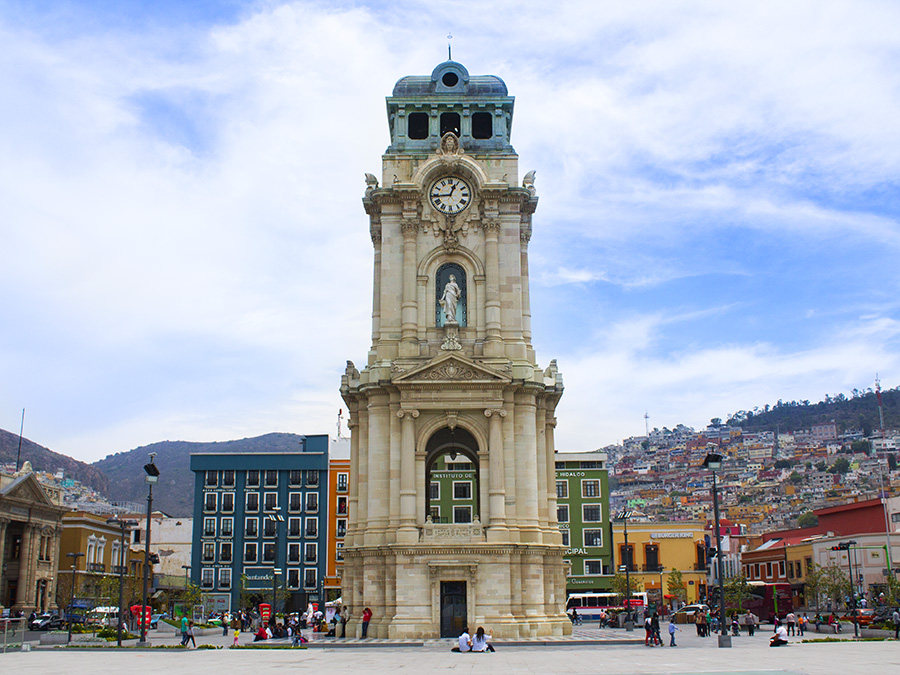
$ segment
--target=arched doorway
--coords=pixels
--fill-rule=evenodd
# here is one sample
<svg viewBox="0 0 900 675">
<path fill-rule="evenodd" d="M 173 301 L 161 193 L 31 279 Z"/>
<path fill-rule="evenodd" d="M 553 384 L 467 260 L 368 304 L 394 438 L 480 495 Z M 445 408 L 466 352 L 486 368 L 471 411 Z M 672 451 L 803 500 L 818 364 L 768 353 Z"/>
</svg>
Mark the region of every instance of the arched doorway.
<svg viewBox="0 0 900 675">
<path fill-rule="evenodd" d="M 426 445 L 426 515 L 435 523 L 470 523 L 480 518 L 480 502 L 478 452 L 478 443 L 472 434 L 465 429 L 445 427 L 434 433 Z"/>
</svg>

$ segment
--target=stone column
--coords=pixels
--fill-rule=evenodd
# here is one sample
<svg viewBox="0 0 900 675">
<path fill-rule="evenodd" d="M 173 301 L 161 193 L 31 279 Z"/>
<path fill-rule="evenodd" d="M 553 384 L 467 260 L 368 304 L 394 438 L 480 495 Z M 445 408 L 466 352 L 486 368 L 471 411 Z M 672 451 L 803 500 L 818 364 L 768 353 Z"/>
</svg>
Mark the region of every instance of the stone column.
<svg viewBox="0 0 900 675">
<path fill-rule="evenodd" d="M 505 494 L 505 512 L 507 525 L 510 530 L 510 541 L 516 542 L 520 540 L 518 531 L 519 523 L 519 512 L 517 500 L 518 491 L 517 486 L 516 424 L 516 413 L 515 396 L 512 391 L 505 391 L 504 396 L 504 409 L 510 412 L 502 421 L 503 431 Z"/>
<path fill-rule="evenodd" d="M 561 543 L 561 534 L 558 534 L 557 505 L 555 458 L 555 445 L 554 432 L 557 421 L 553 414 L 553 410 L 548 409 L 546 412 L 545 435 L 545 446 L 543 449 L 546 455 L 547 485 L 547 500 L 549 520 L 549 524 L 555 531 L 559 539 L 548 543 Z"/>
<path fill-rule="evenodd" d="M 358 465 L 359 472 L 358 495 L 358 516 L 354 528 L 355 533 L 352 545 L 357 546 L 363 544 L 363 536 L 368 526 L 369 512 L 368 498 L 369 488 L 369 445 L 368 410 L 367 403 L 365 399 L 360 402 L 358 414 L 358 431 L 359 439 L 358 448 L 359 452 Z"/>
<path fill-rule="evenodd" d="M 486 356 L 503 356 L 501 329 L 501 307 L 499 283 L 499 247 L 498 242 L 501 226 L 499 219 L 492 218 L 484 221 L 483 226 L 485 237 L 485 260 L 486 294 L 485 311 L 486 334 L 484 352 Z"/>
<path fill-rule="evenodd" d="M 523 221 L 520 226 L 520 258 L 522 291 L 522 316 L 523 338 L 528 345 L 531 345 L 531 323 L 529 279 L 528 256 L 528 246 L 531 236 L 530 216 L 528 222 Z"/>
<path fill-rule="evenodd" d="M 548 484 L 545 428 L 546 424 L 545 401 L 544 397 L 538 397 L 536 403 L 536 455 L 538 502 L 538 518 L 540 528 L 545 531 L 549 528 L 548 497 Z"/>
<path fill-rule="evenodd" d="M 350 472 L 348 486 L 348 524 L 346 538 L 348 544 L 352 542 L 357 529 L 359 492 L 358 484 L 359 468 L 359 425 L 358 412 L 355 406 L 351 406 L 349 413 L 348 427 L 350 431 Z"/>
<path fill-rule="evenodd" d="M 59 576 L 57 568 L 59 552 L 59 548 L 62 532 L 62 527 L 58 524 L 54 529 L 50 547 L 50 561 L 51 569 L 56 573 L 52 573 L 48 585 L 48 593 L 49 607 L 50 611 L 55 611 L 59 608 L 56 602 L 56 590 Z M 126 561 L 127 559 L 127 547 L 126 549 Z"/>
<path fill-rule="evenodd" d="M 419 352 L 417 339 L 418 319 L 418 310 L 416 282 L 416 246 L 419 223 L 416 218 L 404 217 L 401 223 L 401 230 L 403 238 L 403 261 L 401 319 L 401 339 L 399 352 L 400 356 L 418 356 Z"/>
<path fill-rule="evenodd" d="M 370 361 L 375 358 L 376 351 L 375 347 L 380 340 L 381 312 L 380 306 L 381 288 L 382 230 L 379 216 L 371 217 L 370 234 L 374 249 L 373 258 L 373 300 L 372 323 L 372 344 L 370 352 Z"/>
<path fill-rule="evenodd" d="M 400 481 L 400 525 L 398 536 L 398 543 L 416 543 L 418 539 L 418 532 L 416 526 L 416 504 L 415 471 L 416 450 L 415 443 L 415 421 L 419 415 L 419 411 L 414 409 L 403 409 L 397 412 L 397 416 L 401 419 L 401 458 Z"/>
<path fill-rule="evenodd" d="M 32 543 L 34 526 L 29 523 L 23 527 L 22 541 L 20 549 L 19 567 L 16 600 L 15 605 L 18 609 L 22 609 L 28 606 L 28 597 L 31 584 L 31 572 L 36 563 L 32 558 Z"/>
<path fill-rule="evenodd" d="M 376 394 L 369 399 L 368 466 L 368 521 L 365 537 L 366 545 L 383 543 L 383 535 L 388 526 L 389 520 L 388 508 L 390 498 L 389 494 L 390 486 L 389 482 L 390 420 L 389 396 L 385 394 Z"/>
<path fill-rule="evenodd" d="M 537 481 L 536 442 L 536 406 L 534 396 L 529 393 L 521 393 L 516 396 L 515 433 L 516 496 L 521 542 L 537 542 L 540 537 L 538 525 L 538 502 L 543 496 L 539 494 Z"/>
<path fill-rule="evenodd" d="M 6 518 L 0 518 L 0 588 L 3 588 L 2 584 L 4 568 L 2 564 L 5 559 L 5 545 L 6 541 L 7 527 L 10 521 Z"/>
<path fill-rule="evenodd" d="M 505 496 L 505 465 L 502 420 L 507 414 L 503 408 L 497 409 L 487 409 L 483 412 L 489 420 L 489 502 L 490 510 L 487 537 L 488 541 L 504 541 L 508 535 L 508 530 L 506 522 Z"/>
</svg>

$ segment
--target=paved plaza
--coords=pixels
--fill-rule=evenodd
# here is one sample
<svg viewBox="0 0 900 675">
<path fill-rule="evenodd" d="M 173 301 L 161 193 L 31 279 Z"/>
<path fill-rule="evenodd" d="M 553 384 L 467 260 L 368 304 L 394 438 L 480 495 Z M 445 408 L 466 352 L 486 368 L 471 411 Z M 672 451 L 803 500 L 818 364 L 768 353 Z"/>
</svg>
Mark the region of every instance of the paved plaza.
<svg viewBox="0 0 900 675">
<path fill-rule="evenodd" d="M 308 650 L 131 650 L 101 649 L 95 650 L 38 648 L 31 652 L 0 655 L 3 673 L 89 673 L 99 675 L 132 672 L 151 675 L 160 674 L 223 672 L 257 673 L 303 671 L 363 673 L 369 675 L 402 671 L 412 673 L 442 672 L 503 674 L 638 674 L 736 673 L 745 675 L 782 674 L 888 673 L 900 672 L 900 641 L 802 644 L 793 637 L 790 646 L 774 649 L 768 647 L 769 631 L 763 630 L 752 638 L 745 635 L 734 639 L 732 649 L 718 649 L 716 636 L 704 639 L 685 629 L 677 634 L 678 647 L 644 647 L 642 633 L 578 628 L 572 639 L 497 642 L 496 654 L 460 654 L 451 652 L 452 640 L 428 640 L 415 643 L 383 640 L 346 640 L 316 639 Z M 200 638 L 201 644 L 230 645 L 234 638 L 219 635 Z M 178 644 L 178 636 L 153 636 L 152 645 Z"/>
</svg>

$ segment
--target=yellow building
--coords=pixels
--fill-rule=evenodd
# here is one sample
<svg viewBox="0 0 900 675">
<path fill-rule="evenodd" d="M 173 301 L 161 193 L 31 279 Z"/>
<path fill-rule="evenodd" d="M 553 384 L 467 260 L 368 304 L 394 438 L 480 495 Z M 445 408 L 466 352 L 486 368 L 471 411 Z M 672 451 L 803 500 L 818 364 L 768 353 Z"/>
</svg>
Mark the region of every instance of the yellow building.
<svg viewBox="0 0 900 675">
<path fill-rule="evenodd" d="M 107 524 L 107 519 L 111 516 L 79 511 L 64 514 L 62 521 L 62 532 L 59 549 L 59 577 L 57 601 L 60 607 L 68 606 L 72 593 L 72 578 L 75 577 L 75 597 L 88 597 L 95 601 L 111 600 L 115 605 L 118 601 L 118 583 L 121 543 L 121 528 L 114 524 Z M 125 547 L 126 603 L 131 603 L 140 592 L 144 554 L 143 550 L 130 550 L 130 536 L 126 532 Z M 81 553 L 77 558 L 66 554 Z"/>
<path fill-rule="evenodd" d="M 628 522 L 628 547 L 625 546 L 624 528 L 621 522 L 616 521 L 613 526 L 613 539 L 616 568 L 630 563 L 630 572 L 639 579 L 651 602 L 660 602 L 660 595 L 664 596 L 666 605 L 670 607 L 670 602 L 669 575 L 674 569 L 681 572 L 688 603 L 697 602 L 706 595 L 707 567 L 705 539 L 705 521 L 689 521 L 673 523 L 650 523 Z"/>
</svg>

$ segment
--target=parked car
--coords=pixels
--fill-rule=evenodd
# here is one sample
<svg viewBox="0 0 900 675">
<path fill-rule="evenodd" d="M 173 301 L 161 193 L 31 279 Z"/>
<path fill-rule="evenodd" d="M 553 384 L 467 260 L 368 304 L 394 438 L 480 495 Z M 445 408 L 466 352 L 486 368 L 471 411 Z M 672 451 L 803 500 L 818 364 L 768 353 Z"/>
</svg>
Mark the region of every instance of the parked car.
<svg viewBox="0 0 900 675">
<path fill-rule="evenodd" d="M 683 617 L 688 621 L 693 621 L 694 618 L 697 611 L 708 612 L 709 610 L 709 606 L 705 604 L 690 604 L 682 607 L 672 614 L 673 621 L 679 617 Z"/>
<path fill-rule="evenodd" d="M 58 613 L 46 613 L 37 617 L 31 622 L 30 627 L 31 630 L 49 630 L 62 628 L 65 624 L 64 620 Z"/>
<path fill-rule="evenodd" d="M 840 617 L 842 621 L 853 622 L 853 611 L 857 612 L 859 626 L 868 626 L 875 620 L 876 616 L 875 609 L 860 609 L 847 612 L 844 616 Z"/>
</svg>

